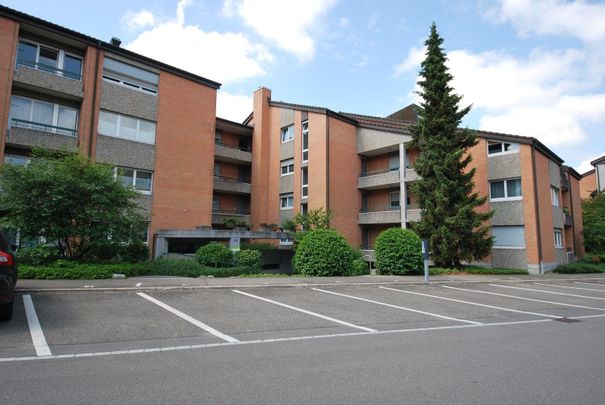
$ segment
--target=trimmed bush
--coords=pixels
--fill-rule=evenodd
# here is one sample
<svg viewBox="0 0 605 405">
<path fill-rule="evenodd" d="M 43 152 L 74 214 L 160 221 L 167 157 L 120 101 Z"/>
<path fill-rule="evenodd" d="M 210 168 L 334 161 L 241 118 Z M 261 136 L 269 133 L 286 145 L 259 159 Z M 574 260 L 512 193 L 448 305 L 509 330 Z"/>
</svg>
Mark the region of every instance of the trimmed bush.
<svg viewBox="0 0 605 405">
<path fill-rule="evenodd" d="M 241 243 L 240 246 L 241 250 L 260 250 L 258 251 L 277 249 L 277 247 L 269 243 Z"/>
<path fill-rule="evenodd" d="M 368 262 L 367 262 L 362 259 L 354 259 L 352 263 L 352 268 L 350 274 L 352 276 L 370 275 L 370 271 Z"/>
<path fill-rule="evenodd" d="M 202 276 L 227 277 L 232 277 L 244 274 L 252 274 L 257 272 L 257 269 L 241 266 L 222 268 L 209 267 L 201 265 L 194 260 L 184 259 L 158 259 L 150 263 L 150 270 L 149 274 L 156 275 L 163 275 L 181 277 L 198 277 Z"/>
<path fill-rule="evenodd" d="M 376 263 L 380 274 L 388 274 L 401 275 L 417 271 L 422 267 L 421 239 L 413 232 L 409 230 L 400 228 L 390 228 L 380 233 L 375 244 L 375 253 Z"/>
<path fill-rule="evenodd" d="M 298 245 L 293 261 L 294 271 L 299 274 L 307 276 L 338 276 L 347 275 L 351 273 L 353 259 L 351 249 L 343 236 L 334 230 L 326 229 L 318 229 L 316 230 L 308 231 Z"/>
<path fill-rule="evenodd" d="M 147 245 L 139 241 L 135 241 L 123 246 L 120 253 L 120 258 L 124 261 L 131 263 L 137 263 L 145 261 L 149 259 L 149 249 Z"/>
<path fill-rule="evenodd" d="M 213 242 L 199 248 L 196 253 L 197 261 L 202 265 L 217 267 L 231 267 L 233 264 L 233 252 L 223 244 L 215 243 Z"/>
<path fill-rule="evenodd" d="M 605 272 L 605 264 L 590 263 L 582 261 L 561 265 L 553 270 L 554 273 L 574 274 L 589 273 L 598 273 Z"/>
<path fill-rule="evenodd" d="M 111 278 L 114 273 L 124 274 L 128 277 L 143 275 L 149 273 L 149 262 L 133 264 L 129 263 L 95 264 L 80 263 L 68 260 L 60 260 L 53 264 L 48 266 L 39 266 L 19 265 L 19 278 L 24 279 L 100 279 Z"/>
<path fill-rule="evenodd" d="M 237 265 L 241 267 L 247 267 L 258 272 L 262 271 L 263 264 L 262 253 L 258 250 L 241 250 L 237 256 Z"/>
<path fill-rule="evenodd" d="M 54 262 L 58 259 L 59 253 L 57 248 L 55 247 L 43 245 L 38 245 L 33 247 L 27 248 L 20 248 L 17 253 L 16 256 L 17 263 L 25 265 L 33 265 L 35 266 L 48 265 Z"/>
</svg>

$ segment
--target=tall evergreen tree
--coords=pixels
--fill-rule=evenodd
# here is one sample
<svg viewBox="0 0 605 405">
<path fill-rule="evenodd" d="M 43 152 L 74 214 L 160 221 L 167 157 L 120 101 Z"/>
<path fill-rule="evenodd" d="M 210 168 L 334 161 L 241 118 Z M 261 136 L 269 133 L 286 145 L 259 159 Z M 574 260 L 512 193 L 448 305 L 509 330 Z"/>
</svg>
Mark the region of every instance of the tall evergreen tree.
<svg viewBox="0 0 605 405">
<path fill-rule="evenodd" d="M 429 240 L 432 257 L 436 265 L 451 268 L 460 268 L 462 261 L 472 261 L 484 257 L 490 252 L 492 244 L 489 227 L 485 223 L 494 213 L 477 211 L 486 201 L 486 197 L 481 197 L 475 192 L 473 179 L 476 169 L 467 169 L 472 159 L 468 149 L 477 144 L 475 132 L 468 129 L 459 129 L 462 118 L 470 111 L 471 106 L 460 108 L 459 103 L 462 97 L 454 93 L 450 83 L 453 78 L 446 65 L 447 56 L 441 46 L 443 40 L 438 33 L 434 22 L 428 38 L 425 42 L 427 49 L 426 57 L 421 65 L 419 85 L 421 89 L 418 93 L 422 99 L 419 111 L 417 124 L 411 128 L 414 145 L 421 150 L 414 169 L 423 178 L 412 186 L 412 190 L 418 198 L 423 211 L 422 218 L 415 228 L 422 238 Z"/>
</svg>

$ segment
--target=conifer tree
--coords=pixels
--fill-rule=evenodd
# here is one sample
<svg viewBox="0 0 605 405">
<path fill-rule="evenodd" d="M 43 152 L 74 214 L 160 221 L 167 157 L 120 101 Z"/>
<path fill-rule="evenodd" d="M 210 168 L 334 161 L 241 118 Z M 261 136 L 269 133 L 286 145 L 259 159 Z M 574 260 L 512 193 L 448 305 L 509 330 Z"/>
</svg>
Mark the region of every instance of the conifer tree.
<svg viewBox="0 0 605 405">
<path fill-rule="evenodd" d="M 437 267 L 460 268 L 462 260 L 469 262 L 483 258 L 490 252 L 492 244 L 489 227 L 485 222 L 492 216 L 494 212 L 479 212 L 478 208 L 486 202 L 486 197 L 481 197 L 475 192 L 473 179 L 476 169 L 467 169 L 472 159 L 468 149 L 477 144 L 475 132 L 468 129 L 459 129 L 462 119 L 470 110 L 472 106 L 459 107 L 461 96 L 455 94 L 450 84 L 453 78 L 446 65 L 447 56 L 441 46 L 443 40 L 438 33 L 434 22 L 430 30 L 430 34 L 425 43 L 427 48 L 426 57 L 421 65 L 419 85 L 421 90 L 417 93 L 422 99 L 418 113 L 418 120 L 411 130 L 414 144 L 420 151 L 414 170 L 423 178 L 412 186 L 412 190 L 418 198 L 423 211 L 421 221 L 414 227 L 422 238 L 429 240 L 431 255 Z"/>
</svg>

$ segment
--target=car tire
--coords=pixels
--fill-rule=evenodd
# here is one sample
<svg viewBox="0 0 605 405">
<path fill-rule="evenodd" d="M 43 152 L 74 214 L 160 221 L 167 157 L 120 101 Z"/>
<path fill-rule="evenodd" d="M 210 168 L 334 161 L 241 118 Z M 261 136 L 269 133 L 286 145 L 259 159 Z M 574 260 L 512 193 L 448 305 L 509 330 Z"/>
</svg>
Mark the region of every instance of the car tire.
<svg viewBox="0 0 605 405">
<path fill-rule="evenodd" d="M 4 303 L 0 304 L 0 321 L 9 321 L 12 319 L 13 311 L 13 307 L 14 301 L 13 301 L 9 303 Z"/>
</svg>

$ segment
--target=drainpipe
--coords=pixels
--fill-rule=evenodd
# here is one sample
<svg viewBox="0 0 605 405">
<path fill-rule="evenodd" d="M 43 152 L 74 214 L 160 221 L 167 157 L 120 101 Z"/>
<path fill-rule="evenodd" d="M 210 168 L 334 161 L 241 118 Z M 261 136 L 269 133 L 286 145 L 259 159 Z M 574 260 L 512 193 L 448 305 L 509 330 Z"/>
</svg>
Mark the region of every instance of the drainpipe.
<svg viewBox="0 0 605 405">
<path fill-rule="evenodd" d="M 329 167 L 330 169 L 330 132 L 329 125 L 330 113 L 326 111 L 326 211 L 328 212 L 330 209 L 330 178 L 329 176 L 330 172 Z M 328 227 L 330 227 L 330 220 L 328 216 Z"/>
<path fill-rule="evenodd" d="M 543 261 L 542 242 L 540 220 L 539 197 L 537 183 L 537 175 L 535 149 L 535 143 L 532 143 L 532 166 L 533 178 L 534 194 L 535 198 L 534 200 L 536 216 L 536 223 L 538 248 L 539 270 L 539 274 L 544 274 L 543 267 Z"/>
<path fill-rule="evenodd" d="M 102 43 L 98 42 L 98 46 L 96 50 L 95 71 L 93 95 L 90 124 L 90 133 L 88 149 L 88 155 L 92 160 L 92 155 L 94 131 L 94 121 L 96 106 L 97 89 L 98 83 L 99 63 L 99 53 L 101 49 L 101 44 Z"/>
<path fill-rule="evenodd" d="M 406 160 L 406 151 L 404 143 L 399 143 L 399 164 L 400 168 L 399 172 L 400 188 L 400 194 L 401 228 L 406 230 L 407 224 L 407 196 L 405 176 L 406 172 L 405 162 Z"/>
<path fill-rule="evenodd" d="M 573 197 L 573 190 L 570 175 L 568 171 L 567 176 L 569 185 L 570 207 L 571 211 L 570 213 L 572 228 L 572 235 L 574 254 L 574 260 L 577 252 L 576 247 L 577 246 L 575 228 L 574 208 Z"/>
</svg>

